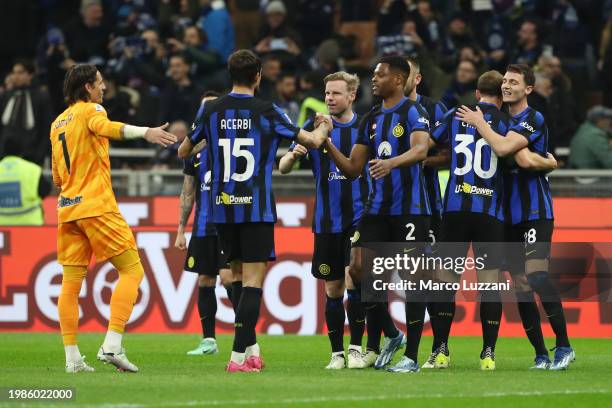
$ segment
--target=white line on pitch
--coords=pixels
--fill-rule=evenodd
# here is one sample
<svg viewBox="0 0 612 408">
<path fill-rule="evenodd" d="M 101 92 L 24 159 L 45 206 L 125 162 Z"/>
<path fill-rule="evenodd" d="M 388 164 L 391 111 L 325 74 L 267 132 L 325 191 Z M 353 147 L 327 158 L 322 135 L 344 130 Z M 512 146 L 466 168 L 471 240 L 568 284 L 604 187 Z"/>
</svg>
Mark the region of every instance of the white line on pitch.
<svg viewBox="0 0 612 408">
<path fill-rule="evenodd" d="M 610 390 L 595 389 L 593 390 L 570 390 L 548 391 L 525 391 L 503 392 L 486 392 L 479 394 L 451 394 L 447 393 L 417 394 L 373 395 L 327 397 L 292 398 L 272 400 L 260 399 L 217 400 L 183 401 L 156 403 L 113 403 L 91 404 L 69 404 L 73 407 L 92 408 L 144 408 L 180 406 L 203 406 L 260 405 L 276 405 L 309 404 L 331 402 L 354 401 L 358 402 L 363 401 L 400 400 L 415 398 L 493 398 L 519 396 L 577 395 L 584 394 L 611 394 Z M 32 406 L 24 403 L 20 405 L 13 402 L 9 404 L 0 404 L 0 408 L 5 407 L 15 408 L 19 407 Z M 64 404 L 46 405 L 47 408 L 64 408 L 68 405 Z"/>
</svg>

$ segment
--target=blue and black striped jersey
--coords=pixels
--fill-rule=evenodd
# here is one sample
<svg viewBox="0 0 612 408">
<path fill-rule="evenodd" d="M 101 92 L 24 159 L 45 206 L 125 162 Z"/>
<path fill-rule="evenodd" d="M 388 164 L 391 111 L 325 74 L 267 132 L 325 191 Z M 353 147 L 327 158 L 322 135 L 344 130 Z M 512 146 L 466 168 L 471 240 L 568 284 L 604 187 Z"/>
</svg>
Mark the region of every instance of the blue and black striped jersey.
<svg viewBox="0 0 612 408">
<path fill-rule="evenodd" d="M 369 178 L 366 172 L 352 181 L 346 178 L 337 168 L 334 162 L 329 157 L 325 148 L 321 147 L 317 149 L 309 149 L 308 153 L 312 166 L 312 171 L 315 178 L 316 190 L 315 207 L 313 221 L 313 233 L 340 233 L 355 227 L 362 214 L 369 190 Z M 356 113 L 349 123 L 341 123 L 334 120 L 330 137 L 333 144 L 343 154 L 348 157 L 358 136 L 359 122 Z M 311 131 L 314 129 L 312 120 L 308 120 L 304 125 L 304 129 Z M 294 148 L 295 142 L 290 146 L 290 152 Z"/>
<path fill-rule="evenodd" d="M 485 214 L 503 221 L 504 217 L 503 208 L 503 177 L 502 164 L 488 143 L 478 132 L 476 128 L 454 117 L 456 110 L 452 109 L 446 113 L 443 119 L 433 130 L 432 137 L 438 144 L 450 144 L 451 150 L 451 159 L 449 179 L 444 198 L 443 212 L 469 212 Z M 494 105 L 482 102 L 478 104 L 482 111 L 485 119 L 494 131 L 501 135 L 505 136 L 509 126 L 509 117 Z"/>
<path fill-rule="evenodd" d="M 429 133 L 429 119 L 426 112 L 419 104 L 404 97 L 396 106 L 386 109 L 379 105 L 375 106 L 361 121 L 358 137 L 356 143 L 369 146 L 370 158 L 387 159 L 401 155 L 411 148 L 410 136 L 413 131 L 424 131 Z M 390 174 L 378 180 L 371 180 L 371 188 L 365 210 L 367 214 L 376 215 L 431 215 L 431 211 L 424 179 L 422 163 L 417 163 L 411 166 L 394 168 Z"/>
<path fill-rule="evenodd" d="M 217 99 L 206 102 L 201 121 L 193 125 L 202 127 L 202 131 L 191 135 L 192 144 L 206 138 L 208 145 L 208 154 L 211 173 L 211 200 L 213 223 L 276 222 L 276 209 L 272 186 L 272 171 L 277 150 L 281 138 L 294 139 L 299 131 L 282 110 L 271 102 L 261 100 L 250 95 L 230 93 Z"/>
<path fill-rule="evenodd" d="M 548 180 L 544 173 L 524 170 L 514 164 L 509 166 L 504 175 L 506 221 L 514 225 L 522 222 L 536 220 L 554 219 L 552 199 Z M 513 117 L 509 130 L 517 132 L 527 138 L 529 150 L 547 158 L 548 142 L 548 130 L 543 115 L 539 112 L 530 107 Z"/>
<path fill-rule="evenodd" d="M 439 216 L 442 212 L 442 199 L 438 176 L 438 168 L 430 167 L 425 166 L 423 169 L 428 195 L 431 210 L 433 215 Z M 431 130 L 442 120 L 442 118 L 447 111 L 446 107 L 441 101 L 436 102 L 429 98 L 418 94 L 416 100 L 425 110 L 428 114 L 430 120 Z M 433 150 L 429 153 L 436 154 Z"/>
</svg>

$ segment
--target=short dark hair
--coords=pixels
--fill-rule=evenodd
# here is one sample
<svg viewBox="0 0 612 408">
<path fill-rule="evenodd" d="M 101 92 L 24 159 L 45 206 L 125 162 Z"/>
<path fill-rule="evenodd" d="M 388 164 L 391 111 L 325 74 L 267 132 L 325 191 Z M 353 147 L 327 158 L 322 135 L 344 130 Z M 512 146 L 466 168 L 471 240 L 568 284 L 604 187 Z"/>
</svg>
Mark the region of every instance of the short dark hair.
<svg viewBox="0 0 612 408">
<path fill-rule="evenodd" d="M 525 64 L 510 64 L 506 69 L 507 72 L 511 72 L 516 73 L 523 75 L 525 82 L 527 86 L 535 86 L 535 75 L 533 69 L 529 66 Z"/>
<path fill-rule="evenodd" d="M 98 71 L 95 65 L 87 64 L 77 64 L 68 69 L 64 79 L 63 90 L 65 99 L 68 105 L 71 105 L 80 100 L 85 101 L 89 101 L 89 94 L 85 88 L 85 84 L 93 84 L 96 80 L 96 75 Z"/>
<path fill-rule="evenodd" d="M 494 70 L 490 70 L 482 74 L 478 79 L 477 84 L 477 88 L 479 92 L 483 95 L 498 97 L 502 97 L 501 85 L 502 87 L 503 77 L 498 71 Z"/>
<path fill-rule="evenodd" d="M 185 53 L 181 52 L 179 52 L 172 54 L 170 57 L 170 59 L 175 58 L 179 58 L 183 60 L 183 64 L 184 63 L 187 65 L 191 65 L 191 62 L 189 58 Z"/>
<path fill-rule="evenodd" d="M 394 71 L 399 73 L 403 76 L 406 81 L 410 75 L 410 66 L 405 57 L 399 56 L 384 56 L 379 61 L 380 64 L 388 64 L 391 71 Z"/>
<path fill-rule="evenodd" d="M 13 66 L 20 65 L 30 74 L 33 75 L 35 72 L 35 67 L 33 61 L 29 59 L 23 58 L 19 58 L 14 61 Z"/>
<path fill-rule="evenodd" d="M 232 83 L 239 85 L 249 86 L 254 85 L 257 74 L 261 72 L 262 65 L 260 58 L 250 50 L 242 49 L 231 54 L 228 60 L 228 69 Z"/>
<path fill-rule="evenodd" d="M 202 99 L 204 98 L 213 97 L 219 97 L 220 95 L 220 93 L 213 90 L 208 90 L 203 94 Z"/>
</svg>

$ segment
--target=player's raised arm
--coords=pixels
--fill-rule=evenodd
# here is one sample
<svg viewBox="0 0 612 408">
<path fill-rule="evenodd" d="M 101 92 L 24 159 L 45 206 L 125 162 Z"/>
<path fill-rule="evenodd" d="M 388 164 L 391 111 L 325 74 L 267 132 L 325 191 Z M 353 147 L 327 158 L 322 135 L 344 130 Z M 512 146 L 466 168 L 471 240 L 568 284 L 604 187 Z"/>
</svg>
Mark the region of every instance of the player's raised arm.
<svg viewBox="0 0 612 408">
<path fill-rule="evenodd" d="M 303 145 L 293 143 L 290 147 L 288 152 L 280 159 L 279 166 L 279 171 L 283 174 L 288 174 L 291 172 L 296 161 L 307 154 L 307 150 Z"/>
<path fill-rule="evenodd" d="M 142 138 L 153 144 L 157 144 L 164 147 L 176 143 L 177 139 L 174 135 L 165 131 L 168 126 L 168 122 L 161 126 L 152 128 L 146 127 L 135 126 L 109 120 L 103 108 L 99 105 L 95 105 L 96 113 L 90 116 L 88 123 L 88 127 L 92 132 L 98 136 L 116 140 L 128 140 Z"/>
<path fill-rule="evenodd" d="M 374 159 L 370 161 L 370 174 L 375 179 L 379 179 L 389 174 L 391 170 L 397 167 L 408 167 L 423 161 L 427 157 L 427 153 L 429 149 L 429 133 L 425 131 L 413 131 L 410 136 L 410 144 L 411 148 L 402 154 L 388 159 Z"/>
<path fill-rule="evenodd" d="M 482 112 L 478 106 L 474 112 L 468 107 L 464 105 L 457 109 L 456 114 L 457 118 L 470 125 L 474 126 L 482 136 L 489 144 L 497 156 L 504 157 L 514 153 L 528 146 L 529 140 L 521 134 L 513 130 L 511 130 L 504 136 L 494 131 L 486 121 Z"/>
<path fill-rule="evenodd" d="M 317 115 L 316 124 L 316 128 L 312 131 L 307 131 L 304 129 L 300 129 L 296 137 L 297 141 L 301 144 L 307 148 L 318 149 L 327 139 L 330 131 L 332 130 L 333 126 L 331 119 L 328 117 L 323 117 L 323 115 Z"/>
<path fill-rule="evenodd" d="M 539 154 L 531 151 L 527 148 L 523 148 L 514 154 L 515 161 L 521 168 L 529 170 L 549 172 L 556 169 L 558 165 L 557 161 L 551 153 L 548 153 L 546 159 Z"/>
</svg>

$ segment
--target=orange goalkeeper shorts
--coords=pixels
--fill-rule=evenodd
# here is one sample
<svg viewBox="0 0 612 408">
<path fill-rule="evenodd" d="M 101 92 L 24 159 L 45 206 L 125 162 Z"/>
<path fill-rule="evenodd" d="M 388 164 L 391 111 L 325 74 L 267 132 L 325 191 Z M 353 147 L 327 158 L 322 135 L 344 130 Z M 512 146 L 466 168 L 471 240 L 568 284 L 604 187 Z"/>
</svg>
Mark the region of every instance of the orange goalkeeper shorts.
<svg viewBox="0 0 612 408">
<path fill-rule="evenodd" d="M 132 231 L 120 213 L 109 212 L 95 217 L 86 218 L 58 224 L 58 263 L 62 265 L 87 266 L 90 262 L 93 252 L 97 262 L 101 262 L 120 254 L 129 249 L 138 249 Z"/>
</svg>

